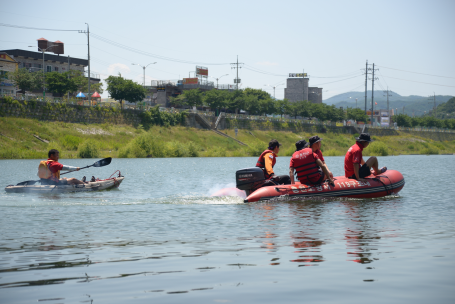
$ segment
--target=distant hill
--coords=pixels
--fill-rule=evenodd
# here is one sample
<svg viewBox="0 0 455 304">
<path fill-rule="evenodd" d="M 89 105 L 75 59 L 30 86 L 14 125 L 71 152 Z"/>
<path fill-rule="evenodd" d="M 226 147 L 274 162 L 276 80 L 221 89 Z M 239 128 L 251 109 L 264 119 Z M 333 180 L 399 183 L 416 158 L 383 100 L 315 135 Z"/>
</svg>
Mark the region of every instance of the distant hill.
<svg viewBox="0 0 455 304">
<path fill-rule="evenodd" d="M 454 97 L 450 99 L 445 103 L 438 105 L 434 112 L 434 114 L 433 111 L 426 115 L 433 115 L 437 118 L 442 119 L 455 118 L 455 97 Z"/>
<path fill-rule="evenodd" d="M 389 103 L 389 109 L 398 109 L 398 113 L 403 113 L 403 106 L 404 108 L 404 113 L 411 116 L 414 114 L 416 116 L 421 116 L 433 109 L 433 97 L 419 96 L 415 95 L 407 96 L 402 96 L 392 91 L 389 91 Z M 355 99 L 357 98 L 357 107 L 364 109 L 365 107 L 365 91 L 361 92 L 349 92 L 336 95 L 325 100 L 322 102 L 330 105 L 334 105 L 337 107 L 350 107 L 354 108 L 356 105 Z M 378 104 L 373 107 L 376 109 L 387 109 L 387 98 L 385 92 L 377 90 L 379 91 L 374 91 L 374 102 Z M 440 95 L 436 95 L 436 106 L 446 102 L 454 96 Z M 367 109 L 371 109 L 371 90 L 367 92 Z"/>
</svg>

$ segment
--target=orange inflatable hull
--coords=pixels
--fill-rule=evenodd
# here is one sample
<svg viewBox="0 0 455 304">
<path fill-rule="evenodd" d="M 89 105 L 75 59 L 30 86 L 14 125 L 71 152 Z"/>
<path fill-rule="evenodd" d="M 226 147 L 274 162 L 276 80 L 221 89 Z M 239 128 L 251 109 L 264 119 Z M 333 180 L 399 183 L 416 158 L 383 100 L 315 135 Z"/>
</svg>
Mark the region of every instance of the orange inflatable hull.
<svg viewBox="0 0 455 304">
<path fill-rule="evenodd" d="M 399 172 L 395 170 L 389 170 L 384 173 L 376 176 L 372 174 L 366 178 L 367 182 L 363 183 L 353 179 L 349 179 L 343 176 L 335 177 L 334 180 L 335 186 L 333 187 L 326 182 L 317 186 L 310 186 L 297 182 L 293 185 L 283 185 L 263 187 L 258 189 L 250 194 L 243 202 L 251 202 L 264 201 L 283 196 L 288 197 L 299 197 L 303 198 L 308 197 L 339 197 L 362 198 L 373 198 L 382 197 L 398 193 L 404 187 L 405 181 L 403 175 Z"/>
</svg>

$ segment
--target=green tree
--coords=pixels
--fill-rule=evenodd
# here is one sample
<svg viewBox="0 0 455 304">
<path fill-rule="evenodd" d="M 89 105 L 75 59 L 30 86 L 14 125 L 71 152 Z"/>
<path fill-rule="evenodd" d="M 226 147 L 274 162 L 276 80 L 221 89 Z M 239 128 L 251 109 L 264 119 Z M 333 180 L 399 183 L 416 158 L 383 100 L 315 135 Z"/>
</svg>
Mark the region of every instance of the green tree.
<svg viewBox="0 0 455 304">
<path fill-rule="evenodd" d="M 291 102 L 287 108 L 286 110 L 286 114 L 287 114 L 295 119 L 298 117 L 296 116 L 300 116 L 302 107 L 303 105 L 303 101 L 297 101 L 295 102 Z"/>
<path fill-rule="evenodd" d="M 226 94 L 226 98 L 227 98 L 226 102 L 226 106 L 229 110 L 234 111 L 235 111 L 237 114 L 239 109 L 245 109 L 245 95 L 243 94 L 243 90 L 234 90 L 236 91 L 228 92 Z"/>
<path fill-rule="evenodd" d="M 346 111 L 347 118 L 348 120 L 352 120 L 366 122 L 368 118 L 368 117 L 365 113 L 365 111 L 358 108 L 347 108 L 347 113 Z"/>
<path fill-rule="evenodd" d="M 313 110 L 314 104 L 308 101 L 301 101 L 303 102 L 299 102 L 299 115 L 303 117 L 308 117 L 308 118 L 313 116 Z"/>
<path fill-rule="evenodd" d="M 261 113 L 261 105 L 259 100 L 256 96 L 252 94 L 248 95 L 245 94 L 244 98 L 245 102 L 245 110 L 247 110 L 250 115 L 260 115 Z"/>
<path fill-rule="evenodd" d="M 275 102 L 272 98 L 269 98 L 265 99 L 259 99 L 260 111 L 261 115 L 263 113 L 267 115 L 267 114 L 270 115 L 274 113 L 275 113 Z"/>
<path fill-rule="evenodd" d="M 289 102 L 287 99 L 283 99 L 281 100 L 277 100 L 275 104 L 275 111 L 274 113 L 281 116 L 282 119 L 283 114 L 286 114 L 287 109 L 289 106 Z"/>
<path fill-rule="evenodd" d="M 212 89 L 212 90 L 206 92 L 203 97 L 203 103 L 213 109 L 217 109 L 219 110 L 224 107 L 226 106 L 226 96 L 225 91 Z"/>
<path fill-rule="evenodd" d="M 247 88 L 243 90 L 243 93 L 247 96 L 256 96 L 254 97 L 258 100 L 265 100 L 271 98 L 270 94 L 266 92 L 259 89 Z"/>
<path fill-rule="evenodd" d="M 24 92 L 29 91 L 38 90 L 43 88 L 43 73 L 39 71 L 33 72 L 29 72 L 27 68 L 22 68 L 15 71 L 8 73 L 8 78 L 17 86 Z"/>
<path fill-rule="evenodd" d="M 49 72 L 45 74 L 46 80 L 46 86 L 48 90 L 48 91 L 59 94 L 60 96 L 68 92 L 72 92 L 76 91 L 78 87 L 77 86 L 73 79 L 69 78 L 69 73 L 67 72 L 63 73 L 55 72 Z"/>
<path fill-rule="evenodd" d="M 146 90 L 140 85 L 136 83 L 131 80 L 123 78 L 119 72 L 119 76 L 109 76 L 106 80 L 107 85 L 108 85 L 107 89 L 111 97 L 115 99 L 115 100 L 119 100 L 122 104 L 124 100 L 135 103 L 144 99 L 146 95 Z"/>
<path fill-rule="evenodd" d="M 411 127 L 412 125 L 412 118 L 405 114 L 399 114 L 394 116 L 393 117 L 393 121 L 397 123 L 397 126 L 404 127 Z"/>
<path fill-rule="evenodd" d="M 88 81 L 87 77 L 85 77 L 81 71 L 77 70 L 71 70 L 67 72 L 71 80 L 76 84 L 77 88 L 74 92 L 77 91 L 88 92 Z M 90 88 L 90 92 L 92 93 L 96 91 L 97 92 L 101 94 L 104 92 L 102 81 L 98 83 L 91 83 Z"/>
<path fill-rule="evenodd" d="M 190 89 L 192 90 L 187 90 L 183 92 L 182 97 L 185 101 L 185 104 L 191 107 L 197 106 L 201 106 L 202 104 L 202 94 L 200 90 L 198 89 Z"/>
</svg>

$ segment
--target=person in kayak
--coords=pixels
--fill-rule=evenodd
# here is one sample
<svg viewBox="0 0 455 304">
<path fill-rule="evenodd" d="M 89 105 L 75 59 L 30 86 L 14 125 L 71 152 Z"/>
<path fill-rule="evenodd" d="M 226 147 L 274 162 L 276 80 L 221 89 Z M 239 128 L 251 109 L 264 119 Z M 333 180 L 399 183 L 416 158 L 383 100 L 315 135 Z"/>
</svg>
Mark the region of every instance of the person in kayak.
<svg viewBox="0 0 455 304">
<path fill-rule="evenodd" d="M 65 166 L 58 162 L 59 158 L 59 151 L 55 149 L 51 149 L 48 153 L 48 160 L 42 161 L 40 162 L 38 170 L 38 175 L 41 179 L 41 183 L 47 185 L 63 185 L 84 184 L 84 181 L 80 181 L 75 178 L 60 178 L 60 170 L 80 170 L 80 167 Z"/>
<path fill-rule="evenodd" d="M 304 139 L 296 143 L 296 147 L 297 149 L 291 157 L 290 166 L 290 173 L 291 184 L 295 184 L 294 176 L 295 172 L 299 181 L 303 184 L 316 185 L 321 184 L 324 180 L 328 179 L 333 186 L 333 176 L 329 170 L 323 159 L 320 149 L 320 142 L 322 139 L 317 136 L 310 137 L 310 148 Z"/>
<path fill-rule="evenodd" d="M 363 159 L 362 151 L 373 141 L 368 133 L 362 133 L 356 140 L 356 144 L 350 147 L 346 154 L 344 164 L 345 173 L 345 177 L 358 180 L 363 182 L 367 181 L 363 178 L 372 174 L 371 168 L 373 168 L 374 172 L 373 174 L 377 175 L 386 172 L 388 168 L 384 167 L 378 170 L 378 162 L 377 158 L 373 156 L 369 158 L 366 162 Z"/>
<path fill-rule="evenodd" d="M 276 162 L 276 158 L 281 145 L 277 140 L 273 139 L 269 143 L 269 147 L 265 151 L 261 153 L 255 166 L 262 169 L 264 173 L 265 178 L 275 183 L 282 184 L 290 184 L 291 181 L 288 175 L 282 175 L 278 176 L 274 174 L 273 168 Z"/>
</svg>

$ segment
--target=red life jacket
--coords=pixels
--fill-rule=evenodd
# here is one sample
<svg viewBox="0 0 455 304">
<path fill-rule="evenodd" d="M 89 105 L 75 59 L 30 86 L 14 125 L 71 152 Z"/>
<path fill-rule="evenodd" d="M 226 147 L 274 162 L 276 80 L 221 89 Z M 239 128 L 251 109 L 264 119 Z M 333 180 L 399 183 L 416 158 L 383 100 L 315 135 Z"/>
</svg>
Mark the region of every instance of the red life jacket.
<svg viewBox="0 0 455 304">
<path fill-rule="evenodd" d="M 265 178 L 268 179 L 272 176 L 268 174 L 266 169 L 265 166 L 265 162 L 264 158 L 265 154 L 270 153 L 272 153 L 273 158 L 272 161 L 272 168 L 273 168 L 276 162 L 276 158 L 274 152 L 268 149 L 267 149 L 260 155 L 256 164 L 256 167 L 262 168 L 264 172 Z"/>
<path fill-rule="evenodd" d="M 320 167 L 316 163 L 316 158 L 314 158 L 312 148 L 306 148 L 295 152 L 292 156 L 294 167 L 296 171 L 298 180 L 302 183 L 311 183 L 321 177 L 321 171 Z"/>
</svg>

